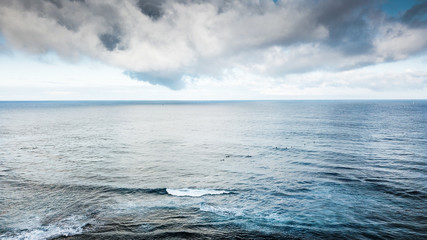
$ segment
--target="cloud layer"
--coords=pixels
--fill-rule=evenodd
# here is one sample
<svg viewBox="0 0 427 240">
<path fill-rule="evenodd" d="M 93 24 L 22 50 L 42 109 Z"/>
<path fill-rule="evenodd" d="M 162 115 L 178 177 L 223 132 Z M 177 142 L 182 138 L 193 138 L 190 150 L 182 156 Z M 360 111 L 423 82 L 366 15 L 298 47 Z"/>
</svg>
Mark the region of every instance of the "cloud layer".
<svg viewBox="0 0 427 240">
<path fill-rule="evenodd" d="M 380 6 L 385 1 L 359 0 L 348 1 L 334 0 L 298 0 L 268 1 L 250 0 L 246 1 L 160 0 L 107 0 L 103 1 L 75 0 L 8 0 L 0 2 L 0 33 L 6 47 L 35 54 L 55 53 L 71 62 L 87 57 L 123 69 L 124 73 L 132 78 L 175 89 L 184 88 L 188 78 L 203 78 L 226 79 L 230 70 L 246 73 L 239 77 L 252 76 L 282 80 L 292 75 L 320 71 L 331 72 L 331 85 L 336 81 L 335 74 L 370 65 L 406 59 L 427 50 L 427 1 L 421 1 L 397 16 L 392 17 L 381 11 Z M 368 88 L 375 85 L 373 77 L 359 83 Z"/>
</svg>

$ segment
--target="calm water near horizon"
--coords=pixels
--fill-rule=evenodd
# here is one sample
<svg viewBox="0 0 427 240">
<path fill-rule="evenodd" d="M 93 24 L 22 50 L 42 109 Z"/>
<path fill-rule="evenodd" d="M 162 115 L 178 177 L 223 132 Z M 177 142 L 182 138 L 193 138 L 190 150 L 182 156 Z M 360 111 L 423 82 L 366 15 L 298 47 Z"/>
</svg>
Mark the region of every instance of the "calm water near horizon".
<svg viewBox="0 0 427 240">
<path fill-rule="evenodd" d="M 229 101 L 216 102 L 164 101 L 0 102 L 0 239 L 151 239 L 166 238 L 225 239 L 427 239 L 427 101 Z"/>
</svg>

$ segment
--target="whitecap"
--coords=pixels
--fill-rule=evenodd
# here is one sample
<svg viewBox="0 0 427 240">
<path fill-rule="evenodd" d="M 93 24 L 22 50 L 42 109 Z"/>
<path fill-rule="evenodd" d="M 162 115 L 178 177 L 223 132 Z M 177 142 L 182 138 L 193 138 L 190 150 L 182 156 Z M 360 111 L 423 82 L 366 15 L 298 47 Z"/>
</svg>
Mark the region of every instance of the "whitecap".
<svg viewBox="0 0 427 240">
<path fill-rule="evenodd" d="M 206 195 L 215 195 L 226 194 L 230 193 L 230 192 L 222 190 L 204 189 L 193 189 L 186 188 L 182 189 L 166 189 L 167 193 L 174 196 L 181 196 L 198 197 Z"/>
<path fill-rule="evenodd" d="M 11 240 L 20 239 L 31 240 L 48 239 L 56 237 L 65 236 L 65 237 L 80 234 L 83 232 L 83 227 L 88 223 L 82 222 L 82 218 L 77 216 L 73 216 L 62 220 L 57 223 L 44 226 L 40 226 L 36 228 L 27 230 L 14 234 L 0 235 L 0 239 L 5 240 Z"/>
</svg>

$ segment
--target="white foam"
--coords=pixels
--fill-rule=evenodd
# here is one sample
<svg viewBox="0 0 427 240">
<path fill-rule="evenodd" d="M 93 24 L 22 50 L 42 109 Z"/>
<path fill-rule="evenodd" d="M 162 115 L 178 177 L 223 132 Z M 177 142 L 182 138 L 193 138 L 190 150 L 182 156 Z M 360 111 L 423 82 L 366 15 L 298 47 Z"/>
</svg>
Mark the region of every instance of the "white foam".
<svg viewBox="0 0 427 240">
<path fill-rule="evenodd" d="M 229 208 L 211 205 L 209 204 L 201 203 L 200 210 L 202 211 L 215 213 L 215 214 L 223 216 L 241 216 L 243 215 L 243 211 L 240 209 L 233 208 Z"/>
<path fill-rule="evenodd" d="M 203 189 L 191 189 L 185 188 L 183 189 L 166 189 L 167 193 L 174 196 L 183 196 L 198 197 L 206 195 L 211 195 L 228 194 L 229 192 L 223 190 Z"/>
<path fill-rule="evenodd" d="M 63 236 L 70 236 L 74 235 L 81 234 L 83 230 L 83 226 L 87 223 L 82 222 L 80 217 L 74 216 L 62 220 L 58 223 L 45 226 L 40 226 L 36 228 L 20 232 L 14 235 L 0 235 L 0 239 L 5 240 L 16 240 L 14 239 L 21 240 L 23 239 L 28 240 L 34 240 L 45 239 Z"/>
</svg>

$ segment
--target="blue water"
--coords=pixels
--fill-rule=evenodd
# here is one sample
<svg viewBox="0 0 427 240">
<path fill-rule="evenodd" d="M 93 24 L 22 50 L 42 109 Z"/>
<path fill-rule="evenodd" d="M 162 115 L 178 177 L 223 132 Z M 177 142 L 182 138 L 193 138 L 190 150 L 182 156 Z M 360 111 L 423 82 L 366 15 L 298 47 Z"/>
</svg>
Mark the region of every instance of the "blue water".
<svg viewBox="0 0 427 240">
<path fill-rule="evenodd" d="M 242 239 L 391 239 L 427 239 L 427 101 L 251 101 L 245 102 L 0 102 L 0 239 L 50 239 L 67 237 L 71 239 L 221 238 Z"/>
</svg>

